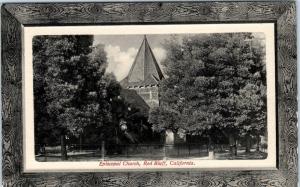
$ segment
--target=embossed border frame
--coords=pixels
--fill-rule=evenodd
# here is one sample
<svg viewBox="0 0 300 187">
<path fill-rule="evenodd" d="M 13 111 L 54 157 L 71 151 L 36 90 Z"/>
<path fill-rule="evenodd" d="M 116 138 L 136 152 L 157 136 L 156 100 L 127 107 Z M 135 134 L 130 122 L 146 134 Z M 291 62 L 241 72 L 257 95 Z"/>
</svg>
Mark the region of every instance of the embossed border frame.
<svg viewBox="0 0 300 187">
<path fill-rule="evenodd" d="M 297 91 L 296 14 L 296 6 L 294 1 L 281 1 L 247 2 L 152 2 L 142 3 L 44 3 L 4 4 L 1 9 L 2 62 L 1 67 L 2 125 L 3 174 L 4 186 L 206 186 L 239 186 L 285 186 L 289 187 L 297 186 L 298 161 L 297 152 Z M 141 172 L 131 172 L 97 173 L 93 172 L 83 173 L 70 173 L 66 172 L 48 173 L 23 173 L 22 168 L 23 163 L 22 122 L 22 27 L 26 26 L 55 25 L 83 25 L 126 24 L 152 24 L 183 23 L 218 23 L 251 22 L 271 22 L 276 24 L 276 82 L 277 88 L 276 92 L 277 108 L 277 170 L 256 171 L 218 170 L 203 171 Z"/>
</svg>

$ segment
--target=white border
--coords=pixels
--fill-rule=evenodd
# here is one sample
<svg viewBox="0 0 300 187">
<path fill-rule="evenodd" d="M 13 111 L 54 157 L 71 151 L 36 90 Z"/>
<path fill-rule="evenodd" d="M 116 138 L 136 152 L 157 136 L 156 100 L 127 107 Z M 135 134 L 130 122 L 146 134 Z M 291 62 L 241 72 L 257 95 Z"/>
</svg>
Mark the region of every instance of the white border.
<svg viewBox="0 0 300 187">
<path fill-rule="evenodd" d="M 115 26 L 67 26 L 45 27 L 23 27 L 23 72 L 22 76 L 23 80 L 23 127 L 23 134 L 24 172 L 56 172 L 60 171 L 75 172 L 89 172 L 93 171 L 102 172 L 112 171 L 157 170 L 182 169 L 232 169 L 255 170 L 267 169 L 276 170 L 276 112 L 275 79 L 275 24 L 271 23 L 252 23 L 250 24 L 191 24 L 169 25 L 129 25 Z M 33 83 L 32 48 L 32 38 L 36 35 L 81 35 L 85 34 L 98 35 L 143 34 L 166 34 L 209 33 L 225 33 L 228 32 L 261 32 L 265 33 L 266 39 L 266 58 L 267 80 L 267 107 L 268 139 L 268 157 L 263 160 L 193 160 L 196 165 L 190 166 L 166 166 L 168 167 L 156 166 L 139 167 L 133 166 L 127 167 L 121 166 L 114 167 L 108 166 L 99 166 L 100 158 L 99 161 L 61 162 L 38 162 L 35 160 L 34 147 L 34 134 Z M 168 160 L 169 162 L 178 160 Z M 142 165 L 143 161 L 139 161 Z"/>
</svg>

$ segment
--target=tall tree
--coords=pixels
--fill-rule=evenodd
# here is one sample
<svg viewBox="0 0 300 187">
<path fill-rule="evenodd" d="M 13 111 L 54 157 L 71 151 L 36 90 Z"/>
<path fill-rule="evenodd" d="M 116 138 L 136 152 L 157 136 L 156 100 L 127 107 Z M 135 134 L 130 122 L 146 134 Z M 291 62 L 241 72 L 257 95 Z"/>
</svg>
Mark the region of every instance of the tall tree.
<svg viewBox="0 0 300 187">
<path fill-rule="evenodd" d="M 114 75 L 105 73 L 107 63 L 106 55 L 103 45 L 92 46 L 93 40 L 92 36 L 39 36 L 34 38 L 33 44 L 34 58 L 34 91 L 36 135 L 35 137 L 38 144 L 50 143 L 49 141 L 42 138 L 51 136 L 54 140 L 60 137 L 56 142 L 60 141 L 62 152 L 62 159 L 67 159 L 66 142 L 66 136 L 77 136 L 81 141 L 86 131 L 90 136 L 86 138 L 88 142 L 97 143 L 105 141 L 114 145 L 122 140 L 136 141 L 136 137 L 132 135 L 142 124 L 136 124 L 144 120 L 145 122 L 145 116 L 139 109 L 131 105 L 121 97 L 121 87 Z M 122 120 L 127 121 L 128 131 L 121 133 L 120 124 Z"/>
<path fill-rule="evenodd" d="M 266 135 L 266 120 L 267 115 L 266 113 L 267 109 L 266 88 L 266 67 L 264 53 L 264 46 L 260 43 L 256 43 L 255 45 L 251 44 L 251 51 L 255 56 L 259 56 L 260 58 L 253 61 L 246 71 L 250 72 L 247 77 L 248 77 L 246 85 L 239 90 L 239 94 L 234 97 L 237 104 L 238 115 L 235 116 L 236 120 L 235 122 L 240 128 L 240 134 L 246 141 L 246 152 L 250 152 L 251 142 L 252 136 L 256 137 L 257 146 L 257 150 L 259 147 L 260 139 L 260 135 Z M 260 54 L 262 55 L 255 55 Z"/>
<path fill-rule="evenodd" d="M 60 139 L 62 150 L 62 159 L 67 159 L 66 144 L 66 135 L 71 134 L 77 136 L 81 134 L 84 128 L 88 125 L 101 126 L 106 121 L 111 120 L 111 115 L 109 111 L 109 104 L 106 99 L 106 82 L 103 77 L 104 77 L 106 62 L 106 55 L 101 45 L 92 50 L 93 36 L 77 36 L 38 36 L 34 38 L 33 43 L 34 67 L 35 76 L 34 77 L 34 87 L 35 93 L 34 97 L 36 113 L 35 114 L 37 129 L 43 128 L 43 126 L 48 126 L 60 134 Z M 37 134 L 41 134 L 42 129 Z"/>
<path fill-rule="evenodd" d="M 227 137 L 231 145 L 235 147 L 235 139 L 244 125 L 236 122 L 241 108 L 237 107 L 236 96 L 240 94 L 240 89 L 244 88 L 250 81 L 250 79 L 257 72 L 261 70 L 256 66 L 263 63 L 262 58 L 262 51 L 253 51 L 248 41 L 254 37 L 249 33 L 234 34 L 218 34 L 198 35 L 186 37 L 180 44 L 177 39 L 167 42 L 166 47 L 168 53 L 167 58 L 163 64 L 167 78 L 160 83 L 161 106 L 152 110 L 149 120 L 154 124 L 155 129 L 162 130 L 169 128 L 175 130 L 183 129 L 186 133 L 207 135 L 210 141 L 211 149 L 213 149 L 213 138 L 216 133 L 222 134 Z"/>
</svg>

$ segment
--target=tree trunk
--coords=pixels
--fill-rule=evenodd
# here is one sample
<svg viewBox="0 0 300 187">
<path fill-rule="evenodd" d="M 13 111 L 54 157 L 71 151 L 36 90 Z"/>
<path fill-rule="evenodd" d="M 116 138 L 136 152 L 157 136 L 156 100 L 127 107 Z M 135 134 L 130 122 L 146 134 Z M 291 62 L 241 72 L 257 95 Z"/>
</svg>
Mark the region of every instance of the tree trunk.
<svg viewBox="0 0 300 187">
<path fill-rule="evenodd" d="M 250 153 L 251 143 L 251 138 L 250 134 L 247 133 L 246 136 L 246 153 Z"/>
<path fill-rule="evenodd" d="M 103 139 L 101 142 L 101 154 L 102 160 L 104 160 L 105 154 L 105 142 Z"/>
<path fill-rule="evenodd" d="M 259 151 L 260 150 L 259 146 L 260 148 L 260 136 L 258 135 L 256 136 L 257 140 L 256 151 Z"/>
<path fill-rule="evenodd" d="M 82 134 L 80 134 L 79 137 L 79 144 L 80 152 L 82 152 Z"/>
<path fill-rule="evenodd" d="M 236 138 L 235 140 L 234 151 L 234 155 L 237 156 L 237 148 L 238 142 L 237 144 L 238 140 Z"/>
<path fill-rule="evenodd" d="M 66 139 L 64 134 L 61 134 L 61 160 L 67 160 L 68 159 L 67 156 L 66 143 Z"/>
<path fill-rule="evenodd" d="M 215 158 L 214 147 L 214 146 L 211 136 L 209 136 L 208 139 L 208 155 L 209 159 L 213 160 Z"/>
<path fill-rule="evenodd" d="M 229 136 L 229 140 L 230 152 L 231 156 L 236 156 L 237 154 L 236 142 L 234 137 L 231 133 Z"/>
</svg>

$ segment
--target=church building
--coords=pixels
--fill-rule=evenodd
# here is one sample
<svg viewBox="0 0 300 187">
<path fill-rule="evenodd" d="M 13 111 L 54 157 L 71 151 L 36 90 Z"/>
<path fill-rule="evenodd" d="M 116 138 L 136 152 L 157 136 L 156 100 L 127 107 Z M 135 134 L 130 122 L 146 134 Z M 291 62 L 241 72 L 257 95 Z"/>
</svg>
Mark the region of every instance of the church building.
<svg viewBox="0 0 300 187">
<path fill-rule="evenodd" d="M 156 60 L 151 48 L 149 44 L 146 36 L 144 36 L 142 43 L 138 51 L 137 55 L 129 72 L 127 76 L 120 82 L 123 89 L 123 93 L 126 92 L 125 96 L 126 100 L 131 101 L 137 106 L 142 106 L 141 101 L 137 102 L 141 97 L 145 104 L 143 105 L 147 105 L 147 112 L 151 108 L 159 106 L 159 91 L 158 89 L 160 81 L 165 78 Z M 177 132 L 175 134 L 171 129 L 167 129 L 163 137 L 166 144 L 172 144 L 186 141 L 182 138 L 180 138 Z M 140 98 L 133 96 L 137 94 Z"/>
<path fill-rule="evenodd" d="M 127 76 L 120 82 L 122 87 L 129 90 L 134 90 L 145 102 L 150 108 L 154 107 L 159 106 L 159 96 L 158 89 L 159 83 L 164 77 L 162 72 L 156 60 L 152 50 L 149 44 L 146 36 L 144 36 L 142 43 L 139 49 L 132 66 Z"/>
</svg>

